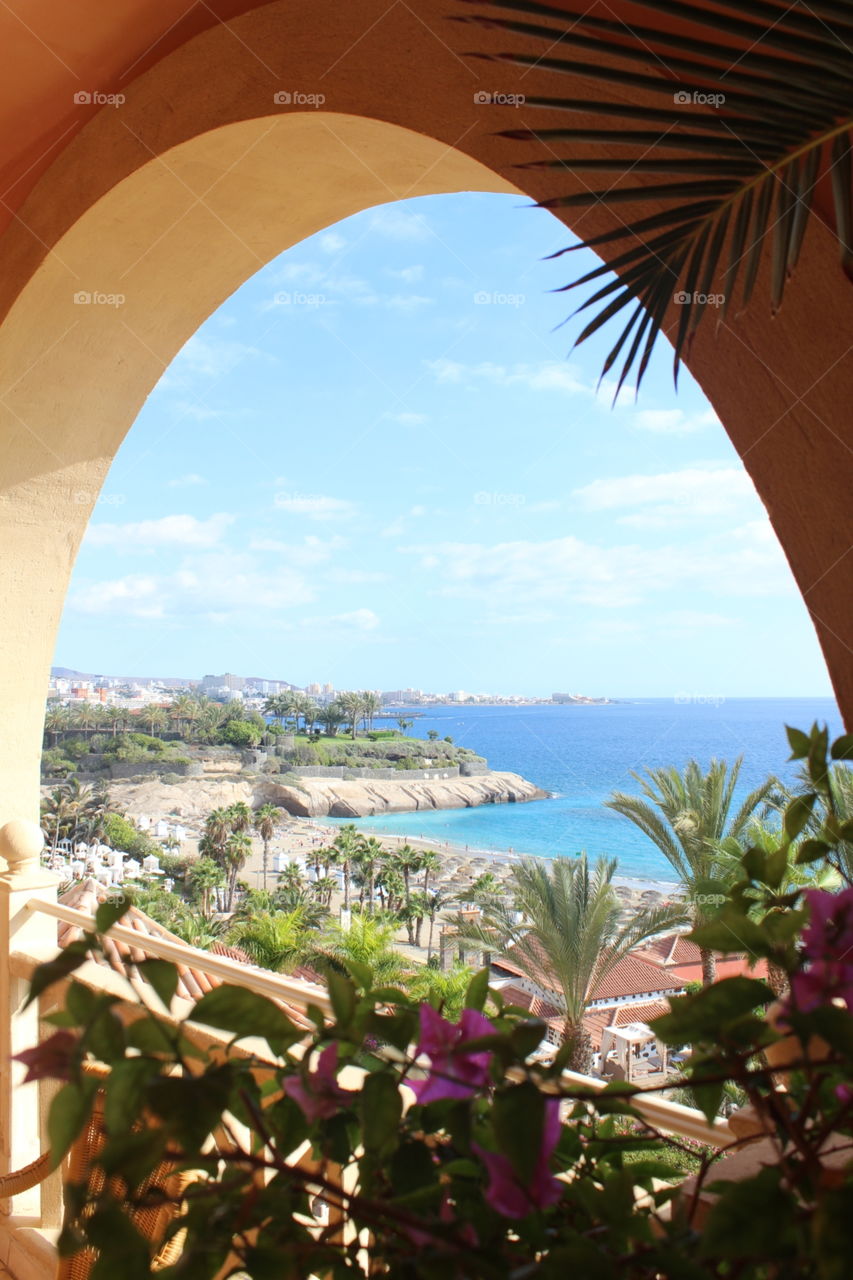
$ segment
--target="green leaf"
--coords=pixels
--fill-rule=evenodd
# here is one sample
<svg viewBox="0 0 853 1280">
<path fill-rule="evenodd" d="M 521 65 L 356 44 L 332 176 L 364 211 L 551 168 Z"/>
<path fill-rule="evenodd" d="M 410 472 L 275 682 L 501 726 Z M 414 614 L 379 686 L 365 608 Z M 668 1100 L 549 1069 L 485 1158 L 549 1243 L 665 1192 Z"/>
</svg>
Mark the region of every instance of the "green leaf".
<svg viewBox="0 0 853 1280">
<path fill-rule="evenodd" d="M 784 827 L 785 833 L 789 840 L 793 840 L 800 834 L 811 818 L 817 798 L 814 792 L 804 796 L 797 796 L 787 805 L 784 815 Z"/>
<path fill-rule="evenodd" d="M 534 1174 L 539 1156 L 544 1122 L 545 1100 L 539 1089 L 529 1081 L 517 1086 L 495 1093 L 492 1108 L 492 1117 L 495 1135 L 500 1151 L 508 1157 L 522 1185 L 529 1183 Z"/>
<path fill-rule="evenodd" d="M 149 1016 L 142 1016 L 129 1025 L 126 1032 L 127 1044 L 132 1047 L 148 1053 L 159 1054 L 165 1054 L 169 1057 L 174 1057 L 176 1050 L 174 1033 L 162 1023 Z"/>
<path fill-rule="evenodd" d="M 95 928 L 97 933 L 102 934 L 107 932 L 128 910 L 132 904 L 132 899 L 127 895 L 122 893 L 110 897 L 98 906 L 95 916 Z"/>
<path fill-rule="evenodd" d="M 474 974 L 467 987 L 465 998 L 465 1008 L 472 1009 L 482 1012 L 488 996 L 489 981 L 490 973 L 487 967 Z"/>
<path fill-rule="evenodd" d="M 157 1064 L 145 1057 L 127 1058 L 113 1066 L 105 1085 L 104 1117 L 107 1133 L 111 1136 L 129 1131 L 133 1124 L 141 1117 L 147 1085 L 152 1078 L 158 1075 Z"/>
<path fill-rule="evenodd" d="M 808 756 L 810 745 L 810 740 L 809 736 L 800 730 L 786 725 L 786 732 L 791 749 L 792 754 L 790 758 L 792 760 L 804 759 Z"/>
<path fill-rule="evenodd" d="M 63 980 L 82 965 L 86 961 L 92 941 L 80 940 L 68 945 L 52 960 L 39 965 L 34 971 L 31 979 L 29 992 L 23 1007 L 27 1008 L 46 990 L 56 983 Z"/>
<path fill-rule="evenodd" d="M 296 1027 L 280 1008 L 267 998 L 245 988 L 225 984 L 205 994 L 197 1001 L 192 1014 L 192 1019 L 234 1034 L 237 1039 L 256 1036 L 266 1039 L 271 1049 L 277 1053 L 283 1052 L 292 1044 L 303 1038 L 304 1032 Z"/>
<path fill-rule="evenodd" d="M 325 977 L 332 1005 L 338 1024 L 343 1028 L 348 1028 L 356 1008 L 357 999 L 355 986 L 349 978 L 330 970 Z"/>
<path fill-rule="evenodd" d="M 51 1152 L 51 1168 L 57 1168 L 84 1127 L 91 1112 L 93 1099 L 97 1089 L 97 1082 L 90 1077 L 83 1076 L 79 1083 L 67 1083 L 52 1100 L 48 1116 L 47 1129 Z"/>
<path fill-rule="evenodd" d="M 395 1077 L 383 1072 L 373 1072 L 366 1077 L 360 1096 L 360 1108 L 365 1152 L 374 1159 L 388 1158 L 398 1146 L 400 1121 L 402 1114 L 402 1096 Z"/>
<path fill-rule="evenodd" d="M 831 755 L 833 760 L 848 760 L 853 759 L 853 734 L 847 734 L 840 737 L 833 742 L 831 748 Z"/>
<path fill-rule="evenodd" d="M 169 1008 L 176 992 L 179 978 L 177 967 L 173 964 L 164 960 L 156 958 L 151 958 L 138 963 L 136 967 L 143 979 L 151 985 L 164 1005 Z"/>
<path fill-rule="evenodd" d="M 373 981 L 373 972 L 370 966 L 351 959 L 346 959 L 346 966 L 354 979 L 358 987 L 367 992 L 371 989 Z"/>
<path fill-rule="evenodd" d="M 734 1182 L 715 1182 L 709 1178 L 708 1189 L 719 1193 L 719 1197 L 710 1210 L 697 1243 L 700 1257 L 715 1259 L 756 1259 L 766 1267 L 793 1247 L 796 1202 L 781 1187 L 782 1171 L 777 1168 L 764 1168 L 755 1176 Z"/>
<path fill-rule="evenodd" d="M 799 865 L 804 865 L 825 859 L 830 851 L 830 845 L 821 840 L 815 839 L 808 839 L 798 846 L 795 858 L 795 862 Z"/>
<path fill-rule="evenodd" d="M 538 1049 L 547 1031 L 547 1025 L 543 1020 L 526 1020 L 513 1028 L 509 1036 L 510 1043 L 520 1059 L 525 1059 Z"/>
<path fill-rule="evenodd" d="M 754 979 L 739 976 L 720 980 L 691 996 L 675 999 L 670 1013 L 653 1020 L 650 1025 L 657 1035 L 669 1044 L 698 1043 L 717 1043 L 723 1034 L 731 1032 L 738 1022 L 773 1000 L 773 993 L 764 983 Z M 752 1022 L 748 1019 L 747 1028 L 753 1029 Z"/>
</svg>

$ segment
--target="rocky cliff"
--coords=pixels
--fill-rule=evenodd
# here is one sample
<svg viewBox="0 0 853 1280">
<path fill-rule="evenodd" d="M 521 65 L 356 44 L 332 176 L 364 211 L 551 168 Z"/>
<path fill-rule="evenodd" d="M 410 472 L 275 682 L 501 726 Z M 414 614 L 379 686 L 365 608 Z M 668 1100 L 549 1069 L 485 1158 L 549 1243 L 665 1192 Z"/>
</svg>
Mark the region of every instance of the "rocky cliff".
<svg viewBox="0 0 853 1280">
<path fill-rule="evenodd" d="M 547 794 L 517 774 L 506 772 L 493 772 L 479 777 L 429 781 L 346 781 L 334 779 L 302 778 L 298 784 L 281 784 L 271 779 L 256 783 L 255 795 L 279 806 L 290 814 L 309 817 L 335 816 L 355 818 L 387 813 L 470 807 L 488 804 L 513 803 L 545 798 Z"/>
</svg>

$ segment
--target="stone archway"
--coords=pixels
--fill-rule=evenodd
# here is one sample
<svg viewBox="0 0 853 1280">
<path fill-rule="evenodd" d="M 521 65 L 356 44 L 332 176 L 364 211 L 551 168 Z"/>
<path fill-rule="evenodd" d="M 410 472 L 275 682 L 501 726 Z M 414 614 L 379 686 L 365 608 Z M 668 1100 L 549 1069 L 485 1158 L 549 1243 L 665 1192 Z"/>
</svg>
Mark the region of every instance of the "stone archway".
<svg viewBox="0 0 853 1280">
<path fill-rule="evenodd" d="M 483 78 L 461 55 L 472 43 L 471 31 L 450 26 L 440 0 L 425 0 L 417 8 L 361 0 L 329 10 L 311 0 L 255 7 L 201 31 L 173 26 L 152 47 L 130 21 L 103 52 L 108 87 L 126 96 L 120 108 L 105 106 L 61 147 L 0 238 L 0 440 L 0 506 L 2 629 L 0 636 L 0 700 L 6 711 L 0 747 L 0 818 L 35 815 L 43 696 L 57 626 L 77 546 L 112 458 L 149 391 L 180 346 L 215 307 L 266 261 L 295 241 L 361 208 L 410 195 L 464 190 L 517 191 L 521 145 L 494 136 L 497 129 L 520 123 L 512 107 L 484 111 L 474 98 L 478 87 L 512 90 L 509 72 Z M 771 322 L 760 302 L 718 337 L 705 325 L 691 352 L 690 368 L 715 406 L 767 507 L 818 630 L 843 712 L 853 717 L 853 671 L 848 640 L 853 561 L 847 527 L 852 458 L 846 424 L 853 297 L 837 269 L 834 243 L 818 227 L 809 236 L 782 314 Z M 571 185 L 550 170 L 524 172 L 525 191 L 539 199 Z M 125 296 L 122 306 L 74 302 L 79 292 Z M 606 228 L 609 216 L 601 207 L 584 218 L 584 234 Z M 499 36 L 485 32 L 481 47 L 498 47 Z M 298 95 L 326 99 L 315 107 Z"/>
</svg>

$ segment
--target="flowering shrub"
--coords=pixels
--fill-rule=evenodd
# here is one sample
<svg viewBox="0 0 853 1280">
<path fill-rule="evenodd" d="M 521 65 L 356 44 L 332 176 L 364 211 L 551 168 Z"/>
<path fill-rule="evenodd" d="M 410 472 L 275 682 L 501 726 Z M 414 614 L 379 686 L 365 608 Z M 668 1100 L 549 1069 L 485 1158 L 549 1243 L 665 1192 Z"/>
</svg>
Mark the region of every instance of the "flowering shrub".
<svg viewBox="0 0 853 1280">
<path fill-rule="evenodd" d="M 363 965 L 328 979 L 333 1018 L 309 1009 L 316 1030 L 307 1037 L 275 1003 L 239 986 L 222 986 L 201 997 L 186 1018 L 168 1016 L 178 982 L 174 966 L 152 959 L 135 967 L 136 1003 L 98 992 L 71 976 L 122 911 L 120 904 L 101 907 L 93 933 L 35 972 L 30 998 L 67 978 L 64 1008 L 50 1017 L 55 1033 L 23 1056 L 29 1077 L 62 1080 L 48 1119 L 54 1159 L 60 1161 L 86 1123 L 99 1083 L 85 1069 L 91 1058 L 110 1068 L 104 1087 L 105 1144 L 95 1159 L 108 1177 L 68 1187 L 60 1250 L 97 1249 L 92 1280 L 139 1280 L 154 1273 L 154 1246 L 139 1233 L 127 1210 L 168 1200 L 167 1188 L 144 1182 L 163 1159 L 193 1176 L 176 1200 L 169 1234 L 183 1233 L 180 1261 L 155 1272 L 163 1280 L 245 1274 L 260 1280 L 381 1275 L 397 1280 L 569 1280 L 846 1279 L 853 1251 L 853 1093 L 847 1086 L 853 1054 L 851 991 L 853 889 L 835 895 L 788 888 L 791 865 L 816 860 L 815 845 L 844 873 L 843 851 L 853 829 L 835 810 L 826 738 L 816 731 L 792 739 L 795 755 L 807 760 L 811 786 L 789 803 L 776 848 L 746 851 L 742 872 L 716 917 L 693 935 L 701 945 L 763 958 L 790 979 L 779 1031 L 763 1016 L 775 993 L 757 977 L 731 977 L 679 1000 L 653 1025 L 661 1040 L 692 1049 L 681 1079 L 711 1118 L 729 1081 L 739 1085 L 767 1132 L 757 1173 L 716 1184 L 716 1154 L 701 1151 L 696 1189 L 681 1196 L 672 1162 L 696 1167 L 696 1146 L 658 1132 L 636 1110 L 634 1086 L 613 1083 L 600 1094 L 564 1074 L 568 1045 L 548 1064 L 535 1059 L 544 1028 L 490 990 L 485 970 L 473 978 L 458 1022 L 392 988 L 377 986 Z M 764 1054 L 786 1038 L 795 1037 L 784 1092 Z M 832 747 L 836 760 L 851 757 L 853 741 L 844 738 Z M 824 1047 L 813 1061 L 801 1047 L 818 1035 Z M 700 1203 L 700 1187 L 718 1192 L 710 1208 Z"/>
</svg>

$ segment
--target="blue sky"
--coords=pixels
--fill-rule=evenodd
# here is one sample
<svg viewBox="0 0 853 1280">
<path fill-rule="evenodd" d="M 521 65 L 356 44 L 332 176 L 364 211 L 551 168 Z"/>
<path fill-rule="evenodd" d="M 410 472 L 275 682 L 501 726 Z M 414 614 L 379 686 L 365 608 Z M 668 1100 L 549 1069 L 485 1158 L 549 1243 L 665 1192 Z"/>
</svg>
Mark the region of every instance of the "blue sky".
<svg viewBox="0 0 853 1280">
<path fill-rule="evenodd" d="M 817 640 L 764 510 L 715 414 L 685 370 L 673 391 L 670 347 L 661 340 L 640 395 L 594 390 L 611 333 L 570 352 L 579 321 L 557 328 L 575 304 L 574 296 L 551 292 L 593 263 L 588 253 L 541 261 L 572 240 L 558 221 L 512 196 L 469 194 L 422 198 L 361 213 L 293 247 L 248 281 L 188 342 L 154 390 L 114 463 L 78 558 L 54 661 L 61 665 L 106 673 L 196 676 L 224 670 L 335 686 L 545 694 L 558 690 L 622 696 L 826 694 L 831 690 Z"/>
</svg>

